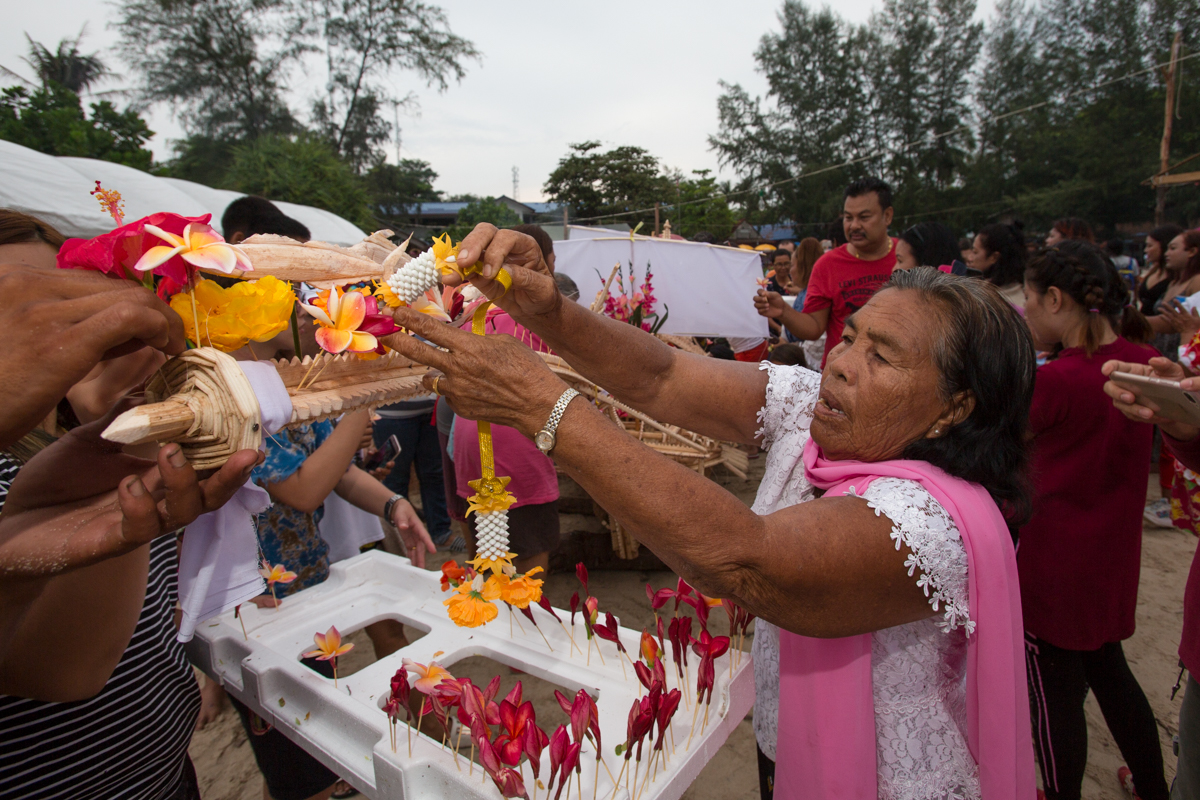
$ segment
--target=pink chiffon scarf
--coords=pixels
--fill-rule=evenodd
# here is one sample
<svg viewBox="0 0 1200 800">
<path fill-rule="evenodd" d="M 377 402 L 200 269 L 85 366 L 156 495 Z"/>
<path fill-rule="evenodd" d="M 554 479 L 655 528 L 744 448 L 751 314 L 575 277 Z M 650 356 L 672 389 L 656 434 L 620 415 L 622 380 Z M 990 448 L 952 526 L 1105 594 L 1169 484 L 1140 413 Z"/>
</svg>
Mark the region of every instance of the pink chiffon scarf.
<svg viewBox="0 0 1200 800">
<path fill-rule="evenodd" d="M 863 494 L 874 478 L 893 477 L 918 481 L 948 512 L 958 527 L 968 559 L 969 609 L 976 628 L 968 638 L 966 690 L 968 748 L 978 766 L 982 800 L 1033 800 L 1036 790 L 1023 643 L 1023 626 L 1014 547 L 1005 520 L 989 494 L 982 487 L 954 477 L 923 461 L 899 460 L 871 463 L 826 460 L 811 439 L 802 454 L 807 480 L 830 495 Z M 872 685 L 872 634 L 833 639 L 810 638 L 780 630 L 780 691 L 775 796 L 781 800 L 867 800 L 877 797 L 877 747 Z"/>
</svg>

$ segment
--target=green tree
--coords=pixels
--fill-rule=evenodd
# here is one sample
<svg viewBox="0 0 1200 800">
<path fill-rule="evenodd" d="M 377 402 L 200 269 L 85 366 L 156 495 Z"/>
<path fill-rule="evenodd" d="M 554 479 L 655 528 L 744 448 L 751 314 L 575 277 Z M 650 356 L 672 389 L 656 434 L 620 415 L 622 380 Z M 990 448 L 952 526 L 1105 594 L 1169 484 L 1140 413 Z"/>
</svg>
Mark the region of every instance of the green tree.
<svg viewBox="0 0 1200 800">
<path fill-rule="evenodd" d="M 378 160 L 378 146 L 389 137 L 390 126 L 379 113 L 388 105 L 412 103 L 412 96 L 394 97 L 388 77 L 397 70 L 412 71 L 428 85 L 444 91 L 452 80 L 461 80 L 465 75 L 465 61 L 479 58 L 479 53 L 471 42 L 452 33 L 442 8 L 415 0 L 303 0 L 313 19 L 317 20 L 313 46 L 324 49 L 328 74 L 325 94 L 313 102 L 314 125 L 332 142 L 336 150 L 361 173 Z"/>
<path fill-rule="evenodd" d="M 369 209 L 369 196 L 361 180 L 322 137 L 309 133 L 296 135 L 269 134 L 234 148 L 232 164 L 224 177 L 223 187 L 248 194 L 258 194 L 274 200 L 310 205 L 333 212 L 368 230 L 375 228 Z"/>
<path fill-rule="evenodd" d="M 82 29 L 75 39 L 64 39 L 60 41 L 55 51 L 51 51 L 44 45 L 33 40 L 26 34 L 29 54 L 21 60 L 33 68 L 43 88 L 53 83 L 61 86 L 77 94 L 82 94 L 96 83 L 113 74 L 97 54 L 82 54 L 80 48 L 86 29 Z"/>
<path fill-rule="evenodd" d="M 146 103 L 170 103 L 186 134 L 242 143 L 268 133 L 295 131 L 296 122 L 282 95 L 291 66 L 310 47 L 303 34 L 306 20 L 290 0 L 121 0 L 118 6 L 119 51 L 126 62 L 139 74 L 139 94 Z"/>
<path fill-rule="evenodd" d="M 571 152 L 561 159 L 543 187 L 543 191 L 554 201 L 568 206 L 573 216 L 586 218 L 609 217 L 635 226 L 639 222 L 653 225 L 653 209 L 655 202 L 669 201 L 675 195 L 674 186 L 663 174 L 658 159 L 642 148 L 623 145 L 601 153 L 598 140 L 569 145 Z"/>
<path fill-rule="evenodd" d="M 446 230 L 455 241 L 462 240 L 478 223 L 487 222 L 499 228 L 513 227 L 522 223 L 521 218 L 507 206 L 494 197 L 489 196 L 469 201 L 465 207 L 459 211 L 455 223 Z"/>
<path fill-rule="evenodd" d="M 403 159 L 397 164 L 382 163 L 371 169 L 365 177 L 370 194 L 373 214 L 381 223 L 398 230 L 409 225 L 407 220 L 413 208 L 423 203 L 434 202 L 440 199 L 440 195 L 432 186 L 438 175 L 427 162 L 414 159 Z"/>
<path fill-rule="evenodd" d="M 871 104 L 866 72 L 871 37 L 866 29 L 847 23 L 826 7 L 814 12 L 799 0 L 785 0 L 778 14 L 778 29 L 764 35 L 754 55 L 758 71 L 764 75 L 768 86 L 766 98 L 753 97 L 740 85 L 722 84 L 724 91 L 718 100 L 719 131 L 708 139 L 723 166 L 732 167 L 740 177 L 736 187 L 744 215 L 754 218 L 762 214 L 772 219 L 756 219 L 757 223 L 786 218 L 799 222 L 831 219 L 839 210 L 840 192 L 847 180 L 864 172 L 860 166 L 841 166 L 865 154 L 871 145 Z M 802 172 L 819 172 L 812 178 L 775 185 Z"/>
<path fill-rule="evenodd" d="M 57 84 L 51 83 L 45 87 L 31 92 L 24 87 L 10 87 L 0 91 L 0 138 L 52 155 L 85 157 L 111 161 L 147 171 L 152 164 L 152 153 L 143 146 L 154 134 L 133 110 L 119 111 L 108 101 L 92 102 L 90 117 L 85 115 L 78 94 Z"/>
<path fill-rule="evenodd" d="M 675 190 L 674 202 L 661 211 L 672 222 L 672 232 L 690 239 L 700 232 L 712 234 L 718 241 L 727 238 L 737 220 L 725 197 L 720 195 L 724 192 L 708 169 L 692 171 L 695 178 L 686 178 L 679 174 L 672 177 Z"/>
</svg>

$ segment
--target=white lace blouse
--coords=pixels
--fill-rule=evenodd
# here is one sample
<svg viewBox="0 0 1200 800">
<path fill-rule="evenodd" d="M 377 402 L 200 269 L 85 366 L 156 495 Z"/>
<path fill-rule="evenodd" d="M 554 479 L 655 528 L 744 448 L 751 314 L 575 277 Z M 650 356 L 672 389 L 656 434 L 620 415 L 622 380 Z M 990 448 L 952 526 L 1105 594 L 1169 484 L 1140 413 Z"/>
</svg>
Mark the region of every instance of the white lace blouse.
<svg viewBox="0 0 1200 800">
<path fill-rule="evenodd" d="M 872 482 L 862 497 L 870 507 L 893 522 L 892 539 L 912 550 L 905 564 L 940 615 L 873 633 L 872 653 L 873 690 L 877 737 L 878 796 L 886 800 L 975 800 L 980 797 L 977 766 L 969 753 L 966 738 L 965 678 L 967 634 L 975 628 L 969 617 L 966 553 L 952 518 L 919 483 L 906 479 L 880 478 Z M 814 498 L 814 489 L 804 477 L 802 457 L 819 391 L 820 375 L 806 369 L 762 364 L 770 373 L 765 404 L 759 415 L 763 448 L 767 449 L 766 471 L 752 510 L 763 515 Z M 754 718 L 756 738 L 764 753 L 774 760 L 777 735 L 779 670 L 778 629 L 758 619 L 753 643 L 756 695 Z"/>
</svg>

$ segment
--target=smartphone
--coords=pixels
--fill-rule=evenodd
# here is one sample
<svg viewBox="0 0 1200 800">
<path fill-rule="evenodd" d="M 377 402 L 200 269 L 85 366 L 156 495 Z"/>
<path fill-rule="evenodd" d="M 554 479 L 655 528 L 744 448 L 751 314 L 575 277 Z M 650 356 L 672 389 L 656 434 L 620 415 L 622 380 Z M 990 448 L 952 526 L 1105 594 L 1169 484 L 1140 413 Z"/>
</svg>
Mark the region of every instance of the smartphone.
<svg viewBox="0 0 1200 800">
<path fill-rule="evenodd" d="M 366 460 L 363 466 L 364 470 L 371 471 L 383 466 L 392 461 L 400 454 L 401 450 L 400 444 L 396 435 L 392 435 L 387 439 L 377 451 Z"/>
<path fill-rule="evenodd" d="M 1111 380 L 1134 387 L 1145 396 L 1154 402 L 1160 409 L 1159 416 L 1195 426 L 1200 427 L 1200 395 L 1194 392 L 1183 390 L 1178 382 L 1154 377 L 1135 375 L 1118 371 L 1111 374 Z"/>
</svg>

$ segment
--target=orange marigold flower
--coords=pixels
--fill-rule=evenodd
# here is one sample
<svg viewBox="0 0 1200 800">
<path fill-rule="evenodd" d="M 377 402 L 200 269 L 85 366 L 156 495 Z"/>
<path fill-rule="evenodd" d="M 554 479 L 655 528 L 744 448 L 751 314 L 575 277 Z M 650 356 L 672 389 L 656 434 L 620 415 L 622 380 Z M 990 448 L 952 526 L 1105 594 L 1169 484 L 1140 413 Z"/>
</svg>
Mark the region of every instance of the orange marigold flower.
<svg viewBox="0 0 1200 800">
<path fill-rule="evenodd" d="M 540 600 L 542 593 L 543 580 L 529 577 L 544 570 L 540 567 L 536 567 L 523 575 L 512 577 L 505 576 L 499 581 L 500 597 L 504 602 L 517 608 L 523 609 Z"/>
<path fill-rule="evenodd" d="M 459 584 L 456 593 L 443 602 L 447 607 L 449 617 L 458 625 L 464 627 L 479 627 L 498 617 L 498 611 L 492 601 L 500 597 L 500 590 L 493 580 L 485 581 L 482 575 L 477 575 L 472 582 Z"/>
</svg>

